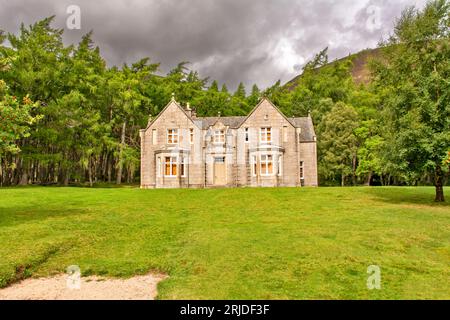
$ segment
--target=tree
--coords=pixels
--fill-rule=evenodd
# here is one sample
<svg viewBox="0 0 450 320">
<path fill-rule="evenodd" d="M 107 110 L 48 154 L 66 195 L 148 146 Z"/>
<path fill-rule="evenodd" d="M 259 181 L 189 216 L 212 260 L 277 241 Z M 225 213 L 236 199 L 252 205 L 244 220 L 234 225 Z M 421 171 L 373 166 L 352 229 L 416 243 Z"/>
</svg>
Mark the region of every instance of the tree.
<svg viewBox="0 0 450 320">
<path fill-rule="evenodd" d="M 32 109 L 36 107 L 36 105 L 32 103 L 28 96 L 24 97 L 22 101 L 18 101 L 17 97 L 9 95 L 9 90 L 4 80 L 0 80 L 0 158 L 7 153 L 16 153 L 20 152 L 20 147 L 16 144 L 19 139 L 23 137 L 28 137 L 30 133 L 30 125 L 34 123 L 39 117 L 32 117 L 30 113 Z"/>
<path fill-rule="evenodd" d="M 35 117 L 31 116 L 31 112 L 37 105 L 32 103 L 28 96 L 24 97 L 22 101 L 20 101 L 14 96 L 10 95 L 6 83 L 2 80 L 0 80 L 0 185 L 3 185 L 3 167 L 7 168 L 8 166 L 6 155 L 13 155 L 19 153 L 20 149 L 17 143 L 19 139 L 30 136 L 30 127 L 35 121 L 39 120 L 39 116 Z M 0 68 L 4 67 L 3 60 L 0 63 Z M 5 162 L 3 166 L 2 162 Z"/>
<path fill-rule="evenodd" d="M 246 97 L 246 92 L 244 84 L 241 82 L 240 82 L 234 95 L 234 97 L 241 99 L 245 99 Z"/>
<path fill-rule="evenodd" d="M 255 84 L 254 84 L 250 95 L 247 99 L 248 104 L 253 107 L 257 105 L 261 98 L 261 92 L 257 85 Z"/>
<path fill-rule="evenodd" d="M 223 84 L 221 91 L 223 93 L 224 93 L 228 94 L 229 92 L 227 87 L 226 84 Z"/>
<path fill-rule="evenodd" d="M 116 168 L 116 183 L 121 184 L 123 177 L 123 170 L 124 166 L 128 168 L 128 171 L 134 171 L 138 166 L 139 158 L 136 153 L 130 150 L 132 144 L 138 144 L 137 142 L 139 129 L 144 126 L 151 108 L 149 99 L 142 93 L 145 91 L 142 87 L 147 79 L 156 68 L 156 65 L 148 64 L 148 59 L 144 59 L 137 63 L 133 64 L 131 68 L 127 65 L 123 66 L 122 70 L 115 72 L 108 82 L 110 89 L 108 91 L 113 93 L 111 100 L 111 104 L 113 112 L 112 121 L 113 129 L 116 133 L 118 137 L 115 155 L 117 157 Z M 132 172 L 129 172 L 128 176 L 132 176 Z"/>
<path fill-rule="evenodd" d="M 291 96 L 290 92 L 285 88 L 281 87 L 281 82 L 279 79 L 274 85 L 268 88 L 263 92 L 262 96 L 266 97 L 272 101 L 276 105 L 287 115 L 293 115 L 292 111 Z"/>
<path fill-rule="evenodd" d="M 328 47 L 327 47 L 321 51 L 317 54 L 316 54 L 314 58 L 305 65 L 303 69 L 305 73 L 306 72 L 315 70 L 328 64 Z"/>
<path fill-rule="evenodd" d="M 329 178 L 341 177 L 341 186 L 345 185 L 346 178 L 350 175 L 355 176 L 356 161 L 358 148 L 357 143 L 357 138 L 355 132 L 359 125 L 358 114 L 354 108 L 339 101 L 328 114 L 324 116 L 322 123 L 319 126 L 322 133 L 321 138 L 320 150 L 322 166 L 322 174 Z"/>
<path fill-rule="evenodd" d="M 366 176 L 367 180 L 366 185 L 370 185 L 374 174 L 382 175 L 382 162 L 380 154 L 381 149 L 383 145 L 383 140 L 380 136 L 370 130 L 374 127 L 374 120 L 370 120 L 368 121 L 363 121 L 359 127 L 355 131 L 356 136 L 360 142 L 359 148 L 357 152 L 358 160 L 358 166 L 356 172 L 358 176 Z"/>
<path fill-rule="evenodd" d="M 216 92 L 218 92 L 219 91 L 218 86 L 218 82 L 215 80 L 214 80 L 209 88 L 209 90 Z"/>
<path fill-rule="evenodd" d="M 351 103 L 350 99 L 352 95 L 357 89 L 354 83 L 351 72 L 352 63 L 351 59 L 346 59 L 328 64 L 328 49 L 326 48 L 317 54 L 311 61 L 307 63 L 295 89 L 292 91 L 289 104 L 292 109 L 292 113 L 297 116 L 303 116 L 310 112 L 316 122 L 321 122 L 322 116 L 329 112 L 336 102 Z"/>
<path fill-rule="evenodd" d="M 384 122 L 386 123 L 385 138 L 392 151 L 386 155 L 387 160 L 395 163 L 400 171 L 410 178 L 415 178 L 425 173 L 433 173 L 436 192 L 435 202 L 444 202 L 443 186 L 445 174 L 448 168 L 445 164 L 447 153 L 450 148 L 450 91 L 448 85 L 450 78 L 450 18 L 450 3 L 446 0 L 429 1 L 422 11 L 412 7 L 403 12 L 395 27 L 394 33 L 385 44 L 384 59 L 374 64 L 374 73 L 376 77 L 376 83 L 384 95 L 383 100 Z"/>
</svg>

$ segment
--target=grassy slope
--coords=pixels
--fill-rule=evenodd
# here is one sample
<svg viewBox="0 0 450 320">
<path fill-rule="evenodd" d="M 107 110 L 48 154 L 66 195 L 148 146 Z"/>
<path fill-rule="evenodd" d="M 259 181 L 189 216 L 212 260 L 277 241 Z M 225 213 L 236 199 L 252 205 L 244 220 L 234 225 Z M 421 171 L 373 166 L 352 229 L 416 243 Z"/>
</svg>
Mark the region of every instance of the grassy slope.
<svg viewBox="0 0 450 320">
<path fill-rule="evenodd" d="M 128 276 L 145 273 L 152 269 L 167 272 L 171 277 L 160 285 L 160 299 L 194 298 L 239 299 L 243 298 L 266 299 L 295 299 L 348 298 L 353 299 L 450 298 L 450 204 L 438 205 L 431 202 L 434 190 L 430 188 L 377 188 L 263 189 L 190 190 L 89 189 L 74 188 L 16 188 L 0 190 L 0 277 L 3 286 L 17 276 L 41 276 L 64 271 L 67 266 L 74 264 L 81 266 L 83 274 L 100 274 L 116 276 Z M 366 287 L 366 268 L 374 263 L 382 268 L 382 291 L 368 291 Z"/>
<path fill-rule="evenodd" d="M 374 59 L 377 59 L 381 57 L 381 49 L 367 49 L 355 54 L 331 62 L 324 67 L 331 67 L 334 63 L 344 61 L 348 59 L 352 61 L 353 65 L 351 69 L 351 73 L 354 80 L 356 84 L 366 84 L 370 83 L 371 79 L 371 75 L 369 67 L 369 62 Z M 285 84 L 284 87 L 290 90 L 294 90 L 298 86 L 300 81 L 302 78 L 302 73 Z"/>
</svg>

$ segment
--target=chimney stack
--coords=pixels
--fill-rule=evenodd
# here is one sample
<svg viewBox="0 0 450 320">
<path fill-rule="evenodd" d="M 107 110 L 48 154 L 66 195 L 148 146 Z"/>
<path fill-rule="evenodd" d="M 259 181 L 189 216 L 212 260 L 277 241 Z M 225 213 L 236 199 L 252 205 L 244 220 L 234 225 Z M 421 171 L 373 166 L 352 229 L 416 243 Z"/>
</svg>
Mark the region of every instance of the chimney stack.
<svg viewBox="0 0 450 320">
<path fill-rule="evenodd" d="M 190 105 L 189 101 L 186 106 L 185 110 L 189 117 L 193 117 L 193 111 L 190 106 Z"/>
</svg>

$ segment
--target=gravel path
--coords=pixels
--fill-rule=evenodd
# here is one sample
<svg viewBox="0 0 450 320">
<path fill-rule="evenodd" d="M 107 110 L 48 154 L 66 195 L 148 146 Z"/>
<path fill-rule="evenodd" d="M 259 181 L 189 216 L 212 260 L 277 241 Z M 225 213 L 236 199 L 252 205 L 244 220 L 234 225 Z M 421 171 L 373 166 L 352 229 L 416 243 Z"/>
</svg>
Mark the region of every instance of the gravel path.
<svg viewBox="0 0 450 320">
<path fill-rule="evenodd" d="M 151 275 L 139 276 L 128 279 L 114 279 L 97 277 L 96 276 L 81 278 L 80 289 L 69 289 L 67 285 L 67 275 L 60 275 L 52 278 L 27 279 L 11 286 L 0 290 L 0 300 L 154 300 L 157 294 L 157 284 L 167 277 L 163 275 Z"/>
</svg>

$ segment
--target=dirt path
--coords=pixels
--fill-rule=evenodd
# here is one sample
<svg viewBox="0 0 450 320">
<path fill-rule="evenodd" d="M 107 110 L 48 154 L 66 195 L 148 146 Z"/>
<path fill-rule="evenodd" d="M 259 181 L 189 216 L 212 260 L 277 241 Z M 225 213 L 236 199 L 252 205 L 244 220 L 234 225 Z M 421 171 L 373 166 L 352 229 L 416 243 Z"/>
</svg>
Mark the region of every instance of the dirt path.
<svg viewBox="0 0 450 320">
<path fill-rule="evenodd" d="M 167 277 L 163 275 L 151 275 L 139 276 L 128 279 L 115 279 L 96 277 L 81 278 L 80 289 L 70 289 L 67 285 L 67 275 L 62 275 L 51 278 L 29 279 L 25 280 L 6 288 L 0 290 L 0 300 L 154 300 L 157 294 L 157 284 Z"/>
</svg>

